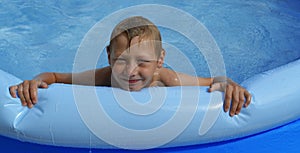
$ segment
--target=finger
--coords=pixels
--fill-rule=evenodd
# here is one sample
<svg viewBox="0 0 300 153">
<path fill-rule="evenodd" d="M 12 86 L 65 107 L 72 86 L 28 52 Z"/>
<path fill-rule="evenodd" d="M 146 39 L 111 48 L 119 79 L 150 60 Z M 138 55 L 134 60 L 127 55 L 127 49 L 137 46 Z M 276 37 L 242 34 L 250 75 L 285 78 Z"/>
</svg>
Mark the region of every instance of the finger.
<svg viewBox="0 0 300 153">
<path fill-rule="evenodd" d="M 236 112 L 239 102 L 239 88 L 240 87 L 236 86 L 234 88 L 233 94 L 232 92 L 233 98 L 231 104 L 230 112 L 230 116 L 234 116 Z"/>
<path fill-rule="evenodd" d="M 216 91 L 220 91 L 221 89 L 221 83 L 216 83 L 212 84 L 208 91 L 211 92 Z"/>
<path fill-rule="evenodd" d="M 244 107 L 248 107 L 248 106 L 250 103 L 252 98 L 251 94 L 247 91 L 245 91 L 246 103 L 245 101 Z"/>
<path fill-rule="evenodd" d="M 239 102 L 235 113 L 237 116 L 240 112 L 243 106 L 245 101 L 244 92 L 245 91 L 240 91 L 239 94 Z"/>
<path fill-rule="evenodd" d="M 232 93 L 233 89 L 232 86 L 227 86 L 226 88 L 225 95 L 225 99 L 223 107 L 224 107 L 224 111 L 227 112 L 229 110 L 232 97 Z"/>
<path fill-rule="evenodd" d="M 38 83 L 35 81 L 34 81 L 30 84 L 29 88 L 30 92 L 30 96 L 33 104 L 36 104 L 38 99 L 37 98 L 37 93 Z"/>
<path fill-rule="evenodd" d="M 31 108 L 33 107 L 33 104 L 30 96 L 29 81 L 25 80 L 23 83 L 23 94 L 28 107 Z"/>
<path fill-rule="evenodd" d="M 16 92 L 18 88 L 18 86 L 12 86 L 10 87 L 9 88 L 10 95 L 14 98 L 17 98 L 17 96 Z"/>
<path fill-rule="evenodd" d="M 210 92 L 212 92 L 216 90 L 217 89 L 216 85 L 217 86 L 216 84 L 212 84 L 208 90 Z"/>
<path fill-rule="evenodd" d="M 44 88 L 48 88 L 48 84 L 42 81 L 41 81 L 40 85 L 37 87 Z"/>
<path fill-rule="evenodd" d="M 23 87 L 21 83 L 20 86 L 19 84 L 17 89 L 18 95 L 23 106 L 26 106 L 27 104 L 23 94 Z"/>
</svg>

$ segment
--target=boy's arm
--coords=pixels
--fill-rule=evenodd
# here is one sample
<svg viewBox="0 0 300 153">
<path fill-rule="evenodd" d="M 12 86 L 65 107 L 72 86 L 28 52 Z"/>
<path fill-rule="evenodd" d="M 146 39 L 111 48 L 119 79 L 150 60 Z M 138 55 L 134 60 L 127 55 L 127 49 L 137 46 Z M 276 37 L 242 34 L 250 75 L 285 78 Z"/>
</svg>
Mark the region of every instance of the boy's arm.
<svg viewBox="0 0 300 153">
<path fill-rule="evenodd" d="M 159 72 L 159 76 L 160 80 L 164 85 L 169 86 L 208 86 L 212 85 L 213 81 L 213 78 L 209 78 L 197 77 L 189 75 L 182 73 L 176 72 L 172 70 L 165 68 L 161 68 Z"/>
<path fill-rule="evenodd" d="M 44 82 L 48 84 L 49 85 L 53 83 L 75 84 L 82 85 L 91 85 L 104 86 L 108 86 L 110 85 L 110 81 L 111 71 L 110 67 L 105 67 L 103 68 L 96 69 L 94 70 L 90 70 L 78 73 L 58 73 L 54 72 L 50 73 L 49 72 L 45 73 L 42 73 L 35 77 L 33 80 L 39 80 Z"/>
<path fill-rule="evenodd" d="M 48 72 L 44 72 L 46 73 L 42 73 L 34 77 L 33 80 L 29 80 L 31 81 L 35 80 L 36 81 L 41 81 L 47 84 L 48 85 L 55 83 L 62 83 L 71 84 L 72 82 L 72 74 L 70 73 L 62 73 Z"/>
<path fill-rule="evenodd" d="M 56 81 L 55 83 L 77 84 L 80 85 L 105 86 L 110 86 L 111 72 L 111 68 L 108 66 L 106 67 L 93 70 L 90 70 L 78 73 L 54 73 L 56 77 Z"/>
<path fill-rule="evenodd" d="M 236 83 L 230 79 L 226 77 L 204 78 L 191 76 L 186 74 L 179 73 L 169 69 L 165 68 L 161 68 L 159 72 L 159 77 L 161 82 L 166 86 L 209 86 L 211 87 L 207 90 L 210 92 L 217 91 L 221 91 L 225 93 L 224 103 L 223 108 L 224 106 L 224 111 L 227 112 L 230 108 L 230 116 L 238 115 L 240 111 L 243 106 L 246 107 L 250 104 L 251 100 L 251 95 L 247 90 Z"/>
<path fill-rule="evenodd" d="M 58 73 L 50 72 L 42 73 L 38 75 L 31 80 L 26 80 L 21 83 L 17 85 L 10 86 L 9 90 L 12 97 L 17 98 L 17 92 L 20 99 L 23 106 L 27 106 L 30 108 L 37 103 L 38 99 L 37 98 L 37 88 L 47 88 L 49 84 L 58 83 L 72 84 L 89 85 L 93 85 L 110 86 L 110 76 L 111 72 L 110 67 L 100 68 L 102 69 L 91 70 L 79 73 Z M 74 82 L 72 77 L 76 78 Z"/>
</svg>

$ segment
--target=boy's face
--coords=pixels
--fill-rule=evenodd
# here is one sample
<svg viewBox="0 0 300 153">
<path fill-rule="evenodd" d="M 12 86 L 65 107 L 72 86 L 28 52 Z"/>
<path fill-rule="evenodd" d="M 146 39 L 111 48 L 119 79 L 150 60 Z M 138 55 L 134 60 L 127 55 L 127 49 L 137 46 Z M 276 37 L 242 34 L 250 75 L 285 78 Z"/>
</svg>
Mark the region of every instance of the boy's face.
<svg viewBox="0 0 300 153">
<path fill-rule="evenodd" d="M 108 54 L 109 62 L 111 66 L 112 70 L 112 83 L 111 81 L 112 86 L 121 88 L 126 90 L 135 91 L 141 90 L 142 88 L 147 87 L 154 81 L 153 78 L 154 75 L 157 70 L 162 67 L 163 62 L 164 58 L 163 50 L 160 57 L 156 54 L 154 45 L 150 40 L 144 39 L 139 42 L 139 36 L 134 37 L 129 44 L 128 38 L 123 34 L 115 39 L 112 47 L 110 48 L 112 49 Z M 127 47 L 130 46 L 130 48 Z"/>
</svg>

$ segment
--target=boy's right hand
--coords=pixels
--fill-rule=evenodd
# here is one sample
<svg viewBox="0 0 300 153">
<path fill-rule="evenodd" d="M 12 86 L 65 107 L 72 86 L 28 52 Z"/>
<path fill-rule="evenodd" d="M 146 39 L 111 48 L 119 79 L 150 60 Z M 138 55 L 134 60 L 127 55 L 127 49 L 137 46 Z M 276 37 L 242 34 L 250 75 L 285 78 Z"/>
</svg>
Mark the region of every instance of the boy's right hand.
<svg viewBox="0 0 300 153">
<path fill-rule="evenodd" d="M 48 88 L 48 84 L 46 82 L 39 80 L 26 80 L 21 83 L 17 85 L 11 86 L 10 86 L 9 90 L 11 95 L 13 98 L 17 98 L 17 94 L 21 101 L 22 105 L 31 108 L 38 102 L 37 95 L 38 88 Z"/>
</svg>

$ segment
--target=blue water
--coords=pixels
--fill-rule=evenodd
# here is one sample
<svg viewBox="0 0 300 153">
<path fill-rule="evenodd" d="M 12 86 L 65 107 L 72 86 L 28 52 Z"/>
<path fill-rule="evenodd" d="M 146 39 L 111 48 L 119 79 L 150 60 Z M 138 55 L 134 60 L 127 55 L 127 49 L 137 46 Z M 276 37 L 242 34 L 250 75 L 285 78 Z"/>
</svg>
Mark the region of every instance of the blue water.
<svg viewBox="0 0 300 153">
<path fill-rule="evenodd" d="M 258 0 L 244 1 L 237 0 L 201 1 L 197 0 L 183 1 L 161 2 L 160 0 L 120 1 L 111 2 L 107 1 L 86 1 L 82 0 L 70 1 L 42 1 L 2 0 L 0 3 L 0 68 L 23 79 L 29 79 L 38 73 L 46 71 L 71 72 L 75 55 L 82 39 L 91 27 L 103 18 L 120 9 L 140 4 L 161 4 L 171 6 L 182 10 L 192 15 L 205 25 L 216 41 L 222 53 L 225 62 L 227 75 L 235 81 L 240 82 L 256 74 L 285 64 L 300 58 L 300 1 L 294 0 L 276 1 L 278 0 L 262 1 Z M 160 27 L 164 42 L 170 43 L 186 53 L 192 63 L 198 66 L 197 70 L 197 74 L 203 76 L 210 76 L 205 60 L 197 48 L 186 38 L 178 33 L 171 30 Z M 99 62 L 99 66 L 107 65 L 104 56 L 102 61 Z M 5 141 L 11 145 L 16 142 Z M 35 146 L 36 150 L 40 146 Z"/>
<path fill-rule="evenodd" d="M 172 6 L 191 14 L 206 26 L 215 39 L 223 55 L 226 66 L 227 75 L 236 81 L 240 82 L 256 74 L 300 58 L 300 2 L 292 0 L 284 1 L 264 1 L 254 0 L 245 2 L 237 0 L 227 1 L 223 0 L 217 1 L 179 1 L 173 2 L 149 1 L 108 2 L 106 1 L 45 1 L 16 1 L 2 0 L 0 4 L 0 68 L 5 70 L 23 79 L 29 79 L 41 72 L 48 71 L 71 72 L 75 54 L 84 36 L 91 27 L 103 18 L 120 9 L 140 4 L 160 4 Z M 209 76 L 210 74 L 204 59 L 197 49 L 183 36 L 167 29 L 161 28 L 163 41 L 174 45 L 187 54 L 191 61 L 197 65 L 197 74 L 201 76 Z M 106 60 L 100 62 L 102 66 L 106 65 Z"/>
</svg>

